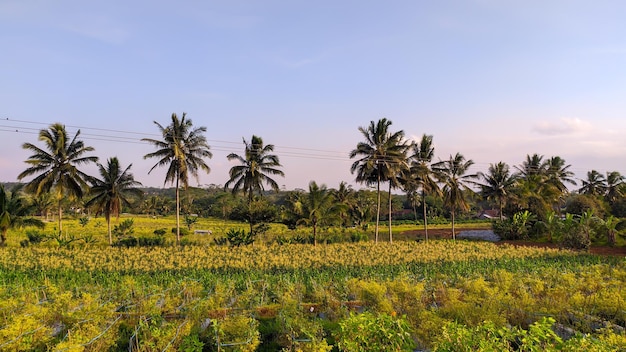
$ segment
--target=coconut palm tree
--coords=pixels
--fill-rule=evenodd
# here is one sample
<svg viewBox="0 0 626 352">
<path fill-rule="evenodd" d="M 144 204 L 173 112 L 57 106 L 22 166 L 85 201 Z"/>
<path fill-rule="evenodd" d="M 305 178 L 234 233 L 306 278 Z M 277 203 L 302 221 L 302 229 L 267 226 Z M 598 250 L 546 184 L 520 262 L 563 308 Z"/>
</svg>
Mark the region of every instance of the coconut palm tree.
<svg viewBox="0 0 626 352">
<path fill-rule="evenodd" d="M 534 154 L 526 156 L 526 160 L 520 165 L 514 167 L 519 171 L 516 175 L 518 178 L 518 186 L 515 192 L 515 199 L 519 208 L 529 211 L 534 214 L 546 214 L 561 197 L 565 188 L 563 182 L 562 176 L 568 179 L 569 175 L 568 166 L 564 166 L 564 161 L 560 158 L 556 157 L 549 160 L 545 161 L 543 155 Z M 551 163 L 552 159 L 552 170 L 549 171 Z"/>
<path fill-rule="evenodd" d="M 313 232 L 314 245 L 317 245 L 317 230 L 318 226 L 329 225 L 341 221 L 341 212 L 345 206 L 337 201 L 332 192 L 324 185 L 318 186 L 314 180 L 309 183 L 309 192 L 306 194 L 301 194 L 297 199 L 298 204 L 293 207 L 298 211 L 300 218 L 297 222 L 299 224 L 306 224 L 312 226 Z"/>
<path fill-rule="evenodd" d="M 606 183 L 607 188 L 606 189 L 606 193 L 605 197 L 609 204 L 613 204 L 616 201 L 624 196 L 623 190 L 625 183 L 625 177 L 617 171 L 613 171 L 611 172 L 607 172 Z"/>
<path fill-rule="evenodd" d="M 392 122 L 384 118 L 376 122 L 371 121 L 369 126 L 358 128 L 365 140 L 358 143 L 356 149 L 352 150 L 349 155 L 352 158 L 359 157 L 351 166 L 351 173 L 357 173 L 356 181 L 368 185 L 376 185 L 377 195 L 377 209 L 375 235 L 375 241 L 378 242 L 378 237 L 380 217 L 380 186 L 381 182 L 389 181 L 393 182 L 399 174 L 399 164 L 406 163 L 406 152 L 407 146 L 404 140 L 404 134 L 403 130 L 391 133 L 389 129 Z"/>
<path fill-rule="evenodd" d="M 185 112 L 180 119 L 174 112 L 171 117 L 171 124 L 164 126 L 154 121 L 162 135 L 162 140 L 146 138 L 141 140 L 151 144 L 158 150 L 145 155 L 143 159 L 153 158 L 157 158 L 158 162 L 149 170 L 150 174 L 156 167 L 167 166 L 167 171 L 164 184 L 171 183 L 175 184 L 176 198 L 176 226 L 177 244 L 180 244 L 180 192 L 179 190 L 181 185 L 186 189 L 189 183 L 189 177 L 193 175 L 199 183 L 198 171 L 203 170 L 208 174 L 211 170 L 204 160 L 204 158 L 212 158 L 212 153 L 205 137 L 206 127 L 200 127 L 194 128 L 191 119 L 187 119 Z"/>
<path fill-rule="evenodd" d="M 544 167 L 548 182 L 558 189 L 562 193 L 568 193 L 566 183 L 572 185 L 577 185 L 573 172 L 568 169 L 572 166 L 566 164 L 565 160 L 558 156 L 553 156 L 545 162 L 545 166 Z"/>
<path fill-rule="evenodd" d="M 34 218 L 28 216 L 32 207 L 22 195 L 20 187 L 14 188 L 10 194 L 6 191 L 3 185 L 0 185 L 0 246 L 4 246 L 6 242 L 8 230 L 14 228 L 20 228 L 24 226 L 34 226 L 42 228 L 46 225 L 41 220 Z"/>
<path fill-rule="evenodd" d="M 54 200 L 49 193 L 43 193 L 38 196 L 32 197 L 32 205 L 36 210 L 43 220 L 48 221 L 49 212 L 54 206 L 55 201 Z"/>
<path fill-rule="evenodd" d="M 90 179 L 91 186 L 89 194 L 93 197 L 86 203 L 87 207 L 95 206 L 96 213 L 103 213 L 107 224 L 107 229 L 110 246 L 112 244 L 111 221 L 111 216 L 113 215 L 119 218 L 119 214 L 123 205 L 131 206 L 128 196 L 133 195 L 142 196 L 143 192 L 137 187 L 142 185 L 140 182 L 136 181 L 130 171 L 132 164 L 122 171 L 119 161 L 117 157 L 113 157 L 108 160 L 106 167 L 98 163 L 99 172 L 102 178 L 100 179 L 94 177 Z"/>
<path fill-rule="evenodd" d="M 344 226 L 348 225 L 350 210 L 355 206 L 356 202 L 356 193 L 352 186 L 347 184 L 345 181 L 341 181 L 338 188 L 335 190 L 331 190 L 337 202 L 344 205 L 343 209 L 340 215 L 342 219 L 342 225 Z"/>
<path fill-rule="evenodd" d="M 81 199 L 88 186 L 86 182 L 89 176 L 79 170 L 78 166 L 98 161 L 97 156 L 85 156 L 86 153 L 94 151 L 93 147 L 85 146 L 83 141 L 79 140 L 80 130 L 70 140 L 64 125 L 56 122 L 46 130 L 40 130 L 38 139 L 45 145 L 43 149 L 31 143 L 23 143 L 22 148 L 34 152 L 25 162 L 31 166 L 18 175 L 18 181 L 30 176 L 37 175 L 25 185 L 25 190 L 34 194 L 36 197 L 46 193 L 53 193 L 58 203 L 58 231 L 62 233 L 62 202 L 65 197 Z"/>
<path fill-rule="evenodd" d="M 499 207 L 499 217 L 501 221 L 503 218 L 503 211 L 504 205 L 517 183 L 517 176 L 511 173 L 508 164 L 501 161 L 496 164 L 490 164 L 487 174 L 480 172 L 478 173 L 478 177 L 483 179 L 483 183 L 479 184 L 481 188 L 481 193 L 484 198 L 491 200 L 495 200 Z"/>
<path fill-rule="evenodd" d="M 433 167 L 439 171 L 442 176 L 444 199 L 444 203 L 449 207 L 451 214 L 453 239 L 456 239 L 455 228 L 455 216 L 457 210 L 465 211 L 469 210 L 469 205 L 466 198 L 466 194 L 472 191 L 470 186 L 476 182 L 472 181 L 478 177 L 476 174 L 467 174 L 468 170 L 474 163 L 472 160 L 466 160 L 462 154 L 458 153 L 454 157 L 450 155 L 449 159 L 436 163 Z"/>
<path fill-rule="evenodd" d="M 596 196 L 605 195 L 607 188 L 607 180 L 602 174 L 595 170 L 590 170 L 592 171 L 587 172 L 587 179 L 582 181 L 582 186 L 579 190 L 580 194 L 584 194 Z"/>
<path fill-rule="evenodd" d="M 249 144 L 244 138 L 243 141 L 245 148 L 243 156 L 233 153 L 227 156 L 228 160 L 237 160 L 241 165 L 235 165 L 230 169 L 229 174 L 230 178 L 225 184 L 225 189 L 232 185 L 232 193 L 235 194 L 241 191 L 248 199 L 248 206 L 252 206 L 253 197 L 256 191 L 260 196 L 265 189 L 264 184 L 269 185 L 272 190 L 279 191 L 279 185 L 271 176 L 284 176 L 284 172 L 278 168 L 282 166 L 277 155 L 271 154 L 274 150 L 274 145 L 270 144 L 264 145 L 262 138 L 255 135 L 253 135 Z M 249 208 L 250 224 L 250 232 L 253 232 L 254 219 L 252 217 L 253 212 Z"/>
<path fill-rule="evenodd" d="M 435 149 L 433 143 L 433 136 L 429 135 L 423 134 L 422 139 L 411 146 L 412 152 L 409 158 L 409 174 L 408 179 L 414 181 L 421 191 L 422 206 L 424 222 L 425 239 L 428 241 L 428 224 L 426 206 L 426 195 L 441 195 L 441 190 L 438 185 L 437 181 L 440 176 L 437 171 L 433 169 L 431 164 L 434 157 Z"/>
</svg>

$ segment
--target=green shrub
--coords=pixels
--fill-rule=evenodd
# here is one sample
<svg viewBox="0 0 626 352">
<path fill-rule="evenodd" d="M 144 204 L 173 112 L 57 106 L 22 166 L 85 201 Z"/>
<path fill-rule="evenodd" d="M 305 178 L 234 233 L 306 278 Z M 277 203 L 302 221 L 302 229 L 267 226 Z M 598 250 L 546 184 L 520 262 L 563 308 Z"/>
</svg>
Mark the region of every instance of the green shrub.
<svg viewBox="0 0 626 352">
<path fill-rule="evenodd" d="M 337 338 L 339 351 L 361 352 L 370 351 L 412 351 L 415 345 L 410 333 L 410 327 L 405 317 L 397 318 L 387 314 L 383 314 L 375 315 L 368 312 L 360 314 L 352 314 L 346 319 L 339 323 L 340 329 Z"/>
<path fill-rule="evenodd" d="M 243 245 L 248 245 L 254 242 L 254 236 L 253 234 L 242 229 L 235 229 L 231 228 L 226 232 L 226 237 L 231 246 L 236 247 Z"/>
<path fill-rule="evenodd" d="M 153 231 L 153 234 L 159 236 L 164 236 L 166 233 L 167 232 L 165 228 L 159 228 L 161 229 L 157 229 Z"/>
<path fill-rule="evenodd" d="M 180 230 L 180 236 L 186 236 L 190 234 L 190 232 L 187 228 L 181 227 Z M 174 234 L 178 233 L 177 232 L 177 228 L 175 227 L 171 229 L 171 233 Z"/>
<path fill-rule="evenodd" d="M 367 235 L 368 234 L 363 233 L 359 231 L 355 231 L 351 233 L 350 237 L 350 241 L 354 243 L 355 242 L 361 242 L 366 241 L 369 239 Z"/>
<path fill-rule="evenodd" d="M 37 230 L 27 230 L 26 233 L 27 238 L 27 242 L 30 244 L 38 244 L 45 241 L 47 238 L 47 236 L 41 232 Z"/>
</svg>

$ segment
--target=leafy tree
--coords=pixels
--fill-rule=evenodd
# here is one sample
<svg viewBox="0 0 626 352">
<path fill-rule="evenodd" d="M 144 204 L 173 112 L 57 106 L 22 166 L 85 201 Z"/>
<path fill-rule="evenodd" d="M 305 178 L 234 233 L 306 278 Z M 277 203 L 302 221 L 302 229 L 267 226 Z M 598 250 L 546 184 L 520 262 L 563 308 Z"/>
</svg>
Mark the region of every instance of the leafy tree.
<svg viewBox="0 0 626 352">
<path fill-rule="evenodd" d="M 93 151 L 93 147 L 85 146 L 83 141 L 79 140 L 80 130 L 70 140 L 64 125 L 56 122 L 46 130 L 40 130 L 38 140 L 45 144 L 43 149 L 31 143 L 23 143 L 22 148 L 34 152 L 25 162 L 31 166 L 18 175 L 19 180 L 35 175 L 33 179 L 26 184 L 25 190 L 34 194 L 36 197 L 46 193 L 53 193 L 58 203 L 58 222 L 59 232 L 62 232 L 62 202 L 65 196 L 72 198 L 81 199 L 88 186 L 86 182 L 89 176 L 79 170 L 78 166 L 98 161 L 97 156 L 85 156 L 86 153 Z"/>
<path fill-rule="evenodd" d="M 107 166 L 97 163 L 101 179 L 93 177 L 90 180 L 91 186 L 89 194 L 93 197 L 85 204 L 89 207 L 94 206 L 97 213 L 103 213 L 107 224 L 107 229 L 109 240 L 109 244 L 113 245 L 111 227 L 111 216 L 114 215 L 119 219 L 119 215 L 123 205 L 130 206 L 131 204 L 128 197 L 131 195 L 142 196 L 143 192 L 138 187 L 142 183 L 135 181 L 130 169 L 132 164 L 123 170 L 117 157 L 113 157 L 107 160 Z"/>
<path fill-rule="evenodd" d="M 304 224 L 312 226 L 314 245 L 317 245 L 317 227 L 339 222 L 341 219 L 340 215 L 343 208 L 343 204 L 337 202 L 332 192 L 329 191 L 325 185 L 318 186 L 314 180 L 309 183 L 309 192 L 298 197 L 298 204 L 294 207 L 298 212 L 300 216 L 298 223 Z"/>
<path fill-rule="evenodd" d="M 204 135 L 206 131 L 206 127 L 193 128 L 192 120 L 186 118 L 185 112 L 180 119 L 174 112 L 171 117 L 171 124 L 164 126 L 154 121 L 162 135 L 162 140 L 146 138 L 142 139 L 157 148 L 157 151 L 145 155 L 143 159 L 153 158 L 157 158 L 158 162 L 150 169 L 149 173 L 153 171 L 156 167 L 167 166 L 168 168 L 165 179 L 164 184 L 169 182 L 175 184 L 176 197 L 176 228 L 177 244 L 180 244 L 180 194 L 179 189 L 181 184 L 186 190 L 189 182 L 189 175 L 194 176 L 198 181 L 198 171 L 203 170 L 207 173 L 211 172 L 209 166 L 205 163 L 204 158 L 211 158 L 212 154 L 210 148 Z"/>
<path fill-rule="evenodd" d="M 450 210 L 452 223 L 452 231 L 453 239 L 456 239 L 455 230 L 455 217 L 457 210 L 465 211 L 469 210 L 469 206 L 466 194 L 472 192 L 470 185 L 474 184 L 473 180 L 479 177 L 475 174 L 467 174 L 468 170 L 474 163 L 472 160 L 466 160 L 462 154 L 458 153 L 453 157 L 451 154 L 448 160 L 441 161 L 433 166 L 441 173 L 442 177 L 444 198 L 444 202 Z"/>
<path fill-rule="evenodd" d="M 20 228 L 24 226 L 34 226 L 42 228 L 46 225 L 41 220 L 27 216 L 32 208 L 32 207 L 20 193 L 20 188 L 18 187 L 13 189 L 11 193 L 6 192 L 4 186 L 0 184 L 0 247 L 6 244 L 8 230 L 14 228 Z"/>
<path fill-rule="evenodd" d="M 402 163 L 406 163 L 406 151 L 407 147 L 404 141 L 404 132 L 402 131 L 391 133 L 389 129 L 392 122 L 384 118 L 376 122 L 371 121 L 369 127 L 360 127 L 358 128 L 365 140 L 358 143 L 356 149 L 352 150 L 349 155 L 351 159 L 357 157 L 359 158 L 351 165 L 351 173 L 356 173 L 356 181 L 368 185 L 376 185 L 377 199 L 377 205 L 375 239 L 378 243 L 378 239 L 380 216 L 380 207 L 381 199 L 380 186 L 381 182 L 390 181 L 390 187 L 399 174 L 398 164 Z"/>
<path fill-rule="evenodd" d="M 481 193 L 484 198 L 491 200 L 495 200 L 499 208 L 499 219 L 503 221 L 503 213 L 504 205 L 507 199 L 516 187 L 517 179 L 516 175 L 511 174 L 509 167 L 507 164 L 501 161 L 496 164 L 490 164 L 487 174 L 480 172 L 478 174 L 479 178 L 482 178 L 484 182 L 479 185 L 481 189 Z"/>
<path fill-rule="evenodd" d="M 240 165 L 236 165 L 231 168 L 229 172 L 230 177 L 224 186 L 227 188 L 232 185 L 232 193 L 235 194 L 242 191 L 248 199 L 248 206 L 252 207 L 253 197 L 256 191 L 260 196 L 264 190 L 264 184 L 268 185 L 275 191 L 279 190 L 278 183 L 270 176 L 284 176 L 284 172 L 278 168 L 282 166 L 277 155 L 271 154 L 274 150 L 274 145 L 270 144 L 264 145 L 262 138 L 254 135 L 249 143 L 243 138 L 245 148 L 243 157 L 235 153 L 228 154 L 227 159 L 239 161 Z M 254 211 L 249 211 L 250 230 L 252 233 L 255 220 L 253 217 Z"/>
<path fill-rule="evenodd" d="M 602 174 L 595 170 L 590 170 L 592 171 L 587 172 L 587 179 L 582 180 L 582 186 L 579 190 L 580 193 L 595 196 L 601 196 L 605 194 L 607 189 L 607 183 L 606 179 Z"/>
</svg>

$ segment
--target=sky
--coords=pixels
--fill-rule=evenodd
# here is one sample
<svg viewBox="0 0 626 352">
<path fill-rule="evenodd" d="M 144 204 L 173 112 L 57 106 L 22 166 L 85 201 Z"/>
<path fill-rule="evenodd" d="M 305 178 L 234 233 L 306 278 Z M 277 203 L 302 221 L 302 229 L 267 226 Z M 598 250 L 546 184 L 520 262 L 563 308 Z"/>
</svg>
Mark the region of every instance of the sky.
<svg viewBox="0 0 626 352">
<path fill-rule="evenodd" d="M 166 126 L 174 114 L 186 113 L 196 127 L 203 126 L 214 157 L 206 161 L 212 170 L 191 185 L 223 185 L 233 164 L 225 156 L 231 153 L 243 154 L 243 141 L 256 135 L 274 146 L 286 176 L 276 180 L 284 189 L 306 188 L 312 179 L 333 189 L 342 181 L 355 185 L 348 154 L 364 138 L 357 129 L 381 118 L 392 120 L 391 131 L 403 130 L 408 139 L 419 139 L 423 133 L 434 136 L 436 162 L 458 152 L 475 163 L 470 172 L 486 171 L 490 164 L 504 161 L 513 167 L 522 163 L 528 154 L 563 157 L 577 178 L 584 178 L 589 170 L 626 172 L 626 2 L 561 0 L 520 1 L 494 0 L 441 1 L 299 0 L 160 1 L 0 0 L 0 182 L 14 182 L 31 154 L 20 146 L 25 142 L 37 144 L 37 132 L 59 121 L 93 148 L 103 165 L 109 157 L 117 156 L 145 186 L 163 187 L 165 168 L 149 169 L 157 162 L 142 157 L 155 149 L 140 138 L 160 138 L 154 120 Z M 95 166 L 85 168 L 86 173 L 97 174 Z"/>
</svg>

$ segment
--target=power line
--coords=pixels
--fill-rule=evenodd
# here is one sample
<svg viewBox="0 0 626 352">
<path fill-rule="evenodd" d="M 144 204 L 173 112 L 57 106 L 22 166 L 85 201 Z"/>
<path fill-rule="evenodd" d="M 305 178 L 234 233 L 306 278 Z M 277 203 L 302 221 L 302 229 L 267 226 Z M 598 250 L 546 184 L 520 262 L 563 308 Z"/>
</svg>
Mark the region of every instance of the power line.
<svg viewBox="0 0 626 352">
<path fill-rule="evenodd" d="M 151 143 L 141 138 L 153 137 L 154 139 L 162 136 L 157 133 L 150 133 L 124 130 L 122 129 L 109 129 L 93 127 L 73 125 L 64 125 L 76 130 L 67 131 L 75 133 L 80 130 L 83 137 L 88 140 L 93 140 L 107 142 L 147 145 Z M 346 162 L 355 162 L 359 158 L 348 158 L 349 153 L 344 151 L 329 150 L 310 148 L 286 146 L 279 146 L 275 145 L 276 150 L 276 154 L 282 157 L 311 159 L 322 160 Z M 43 129 L 45 129 L 53 123 L 13 119 L 6 118 L 0 120 L 0 132 L 27 134 L 37 134 Z M 207 142 L 211 142 L 210 150 L 213 151 L 229 153 L 234 152 L 233 146 L 241 146 L 241 142 L 207 139 Z M 492 163 L 482 162 L 474 162 L 474 166 L 482 170 L 487 170 Z M 588 172 L 588 168 L 574 167 L 569 167 L 570 171 Z M 378 161 L 388 163 L 396 163 L 392 158 L 380 158 Z M 83 130 L 100 132 L 102 133 L 82 133 Z M 518 165 L 513 165 L 512 168 L 516 168 L 517 166 L 524 167 L 523 162 Z M 530 169 L 540 169 L 540 167 L 530 166 Z M 26 127 L 31 125 L 40 127 Z M 448 159 L 440 159 L 440 161 L 445 161 Z M 1 123 L 1 121 L 6 121 L 6 123 Z"/>
</svg>

